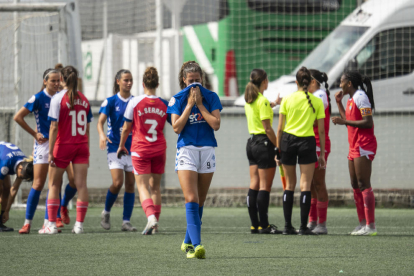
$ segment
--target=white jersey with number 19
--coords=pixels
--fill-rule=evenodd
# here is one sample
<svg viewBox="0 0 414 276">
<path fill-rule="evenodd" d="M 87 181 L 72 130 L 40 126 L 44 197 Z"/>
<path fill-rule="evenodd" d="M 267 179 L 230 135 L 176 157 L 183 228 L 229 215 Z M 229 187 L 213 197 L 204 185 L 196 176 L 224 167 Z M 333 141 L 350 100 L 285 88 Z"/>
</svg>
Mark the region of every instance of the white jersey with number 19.
<svg viewBox="0 0 414 276">
<path fill-rule="evenodd" d="M 74 100 L 73 110 L 70 106 L 69 96 L 67 94 L 67 90 L 63 90 L 54 96 L 51 101 L 48 118 L 52 121 L 58 121 L 58 131 L 56 144 L 80 144 L 88 142 L 88 137 L 86 134 L 87 124 L 91 122 L 93 118 L 90 105 L 88 100 L 82 93 L 78 91 L 78 96 Z"/>
</svg>

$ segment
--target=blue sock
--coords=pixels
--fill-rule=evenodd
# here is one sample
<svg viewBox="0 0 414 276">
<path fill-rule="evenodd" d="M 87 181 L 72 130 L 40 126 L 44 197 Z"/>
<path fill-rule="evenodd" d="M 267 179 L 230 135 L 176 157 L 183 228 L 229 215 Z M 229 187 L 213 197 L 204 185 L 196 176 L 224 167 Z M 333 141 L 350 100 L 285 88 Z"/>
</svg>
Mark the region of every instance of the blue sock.
<svg viewBox="0 0 414 276">
<path fill-rule="evenodd" d="M 31 189 L 27 200 L 26 215 L 26 219 L 28 220 L 32 220 L 34 216 L 39 200 L 41 191 L 38 191 L 32 188 Z"/>
<path fill-rule="evenodd" d="M 134 205 L 135 197 L 135 193 L 129 193 L 125 192 L 124 195 L 124 201 L 123 220 L 126 221 L 130 221 L 130 217 L 131 218 Z"/>
<path fill-rule="evenodd" d="M 61 218 L 61 212 L 60 214 L 61 208 L 61 203 L 59 207 L 58 209 L 57 218 Z M 59 192 L 59 196 L 60 202 L 62 202 L 61 192 L 60 194 Z"/>
<path fill-rule="evenodd" d="M 184 243 L 191 243 L 191 239 L 188 231 L 187 229 L 184 241 Z M 200 225 L 202 225 L 202 221 L 201 221 L 203 214 L 203 210 L 204 206 L 200 206 L 202 207 L 199 207 L 199 213 L 200 221 Z"/>
<path fill-rule="evenodd" d="M 47 207 L 48 203 L 48 197 L 49 191 L 48 189 L 45 203 L 46 206 L 45 215 L 44 219 L 45 218 L 47 221 L 49 217 L 48 216 L 48 205 Z"/>
<path fill-rule="evenodd" d="M 117 198 L 118 194 L 112 194 L 109 189 L 108 190 L 105 203 L 105 211 L 110 212 L 112 207 L 115 202 Z"/>
<path fill-rule="evenodd" d="M 201 223 L 199 213 L 199 203 L 190 202 L 186 204 L 185 203 L 186 208 L 187 228 L 190 238 L 194 247 L 194 248 L 201 244 Z"/>
<path fill-rule="evenodd" d="M 61 202 L 61 206 L 67 207 L 69 203 L 69 201 L 73 199 L 73 198 L 77 192 L 77 190 L 76 188 L 72 188 L 69 184 L 67 184 L 65 190 L 64 196 Z"/>
</svg>

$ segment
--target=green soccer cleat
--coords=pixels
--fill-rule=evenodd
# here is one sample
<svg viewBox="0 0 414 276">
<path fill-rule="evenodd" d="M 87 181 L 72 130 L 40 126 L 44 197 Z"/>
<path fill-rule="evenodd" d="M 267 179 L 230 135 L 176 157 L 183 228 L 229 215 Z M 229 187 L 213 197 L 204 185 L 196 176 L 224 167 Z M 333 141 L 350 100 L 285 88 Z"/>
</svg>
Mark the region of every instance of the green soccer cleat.
<svg viewBox="0 0 414 276">
<path fill-rule="evenodd" d="M 184 243 L 184 240 L 181 246 L 181 251 L 185 252 L 183 253 L 187 253 L 191 250 L 195 251 L 194 250 L 194 248 L 192 244 L 190 243 Z"/>
<path fill-rule="evenodd" d="M 201 259 L 205 259 L 205 253 L 206 253 L 205 249 L 203 245 L 198 245 L 195 249 L 191 250 L 189 250 L 187 254 L 187 258 L 194 258 Z"/>
</svg>

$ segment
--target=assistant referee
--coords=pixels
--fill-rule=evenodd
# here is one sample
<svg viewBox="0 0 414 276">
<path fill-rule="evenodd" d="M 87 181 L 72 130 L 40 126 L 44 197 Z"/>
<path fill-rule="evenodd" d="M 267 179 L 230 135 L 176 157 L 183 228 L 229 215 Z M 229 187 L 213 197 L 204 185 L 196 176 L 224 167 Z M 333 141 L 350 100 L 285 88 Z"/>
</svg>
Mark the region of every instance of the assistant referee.
<svg viewBox="0 0 414 276">
<path fill-rule="evenodd" d="M 268 80 L 266 72 L 261 69 L 253 69 L 250 75 L 250 82 L 246 85 L 245 92 L 245 112 L 247 120 L 249 133 L 252 136 L 247 140 L 246 150 L 250 168 L 250 188 L 247 197 L 247 202 L 249 214 L 251 221 L 251 233 L 254 234 L 258 233 L 263 234 L 281 234 L 282 232 L 278 230 L 276 226 L 268 223 L 268 212 L 270 193 L 276 168 L 275 155 L 276 135 L 272 128 L 273 116 L 273 112 L 268 99 L 263 96 L 263 92 L 268 88 Z"/>
<path fill-rule="evenodd" d="M 301 67 L 296 75 L 296 82 L 298 91 L 284 98 L 281 104 L 278 129 L 277 146 L 280 150 L 276 156 L 278 165 L 281 163 L 285 172 L 287 182 L 286 189 L 283 196 L 283 208 L 285 220 L 285 226 L 283 234 L 288 235 L 316 235 L 307 227 L 307 223 L 311 202 L 311 190 L 310 190 L 315 168 L 315 162 L 318 161 L 321 168 L 325 168 L 325 137 L 324 122 L 325 114 L 322 100 L 308 92 L 308 87 L 311 82 L 311 76 L 310 71 L 305 67 Z M 296 166 L 297 162 L 300 166 L 300 170 L 301 174 L 300 183 L 301 194 L 300 198 L 301 218 L 301 227 L 297 233 L 291 222 L 295 185 L 296 187 Z M 318 130 L 320 141 L 320 155 L 318 159 L 316 152 L 316 142 L 313 127 L 315 120 L 317 120 Z"/>
</svg>

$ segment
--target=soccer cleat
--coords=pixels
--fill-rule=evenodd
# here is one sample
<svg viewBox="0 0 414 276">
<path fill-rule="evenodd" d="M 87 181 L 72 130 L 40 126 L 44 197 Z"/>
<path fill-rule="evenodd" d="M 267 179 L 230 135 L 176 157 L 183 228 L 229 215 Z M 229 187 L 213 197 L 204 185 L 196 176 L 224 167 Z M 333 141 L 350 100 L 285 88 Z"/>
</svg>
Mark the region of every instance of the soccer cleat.
<svg viewBox="0 0 414 276">
<path fill-rule="evenodd" d="M 313 232 L 310 228 L 307 227 L 303 229 L 301 228 L 299 229 L 298 234 L 299 235 L 317 235 L 317 234 Z"/>
<path fill-rule="evenodd" d="M 358 225 L 353 231 L 348 234 L 353 235 L 357 232 L 366 227 L 364 226 L 366 225 Z"/>
<path fill-rule="evenodd" d="M 121 229 L 122 231 L 135 232 L 137 231 L 137 228 L 133 227 L 130 222 L 126 222 L 128 223 L 123 223 Z"/>
<path fill-rule="evenodd" d="M 77 234 L 81 234 L 85 231 L 83 231 L 83 227 L 81 225 L 75 224 L 72 230 L 72 233 Z"/>
<path fill-rule="evenodd" d="M 182 252 L 187 253 L 192 250 L 193 252 L 194 250 L 194 248 L 192 244 L 188 243 L 184 243 L 184 240 L 181 246 L 181 251 L 184 251 Z"/>
<path fill-rule="evenodd" d="M 101 214 L 101 223 L 100 223 L 102 227 L 106 230 L 109 230 L 111 226 L 110 223 L 110 213 L 106 213 L 105 215 L 104 210 Z"/>
<path fill-rule="evenodd" d="M 19 234 L 29 234 L 30 232 L 31 225 L 30 224 L 26 224 L 19 230 Z"/>
<path fill-rule="evenodd" d="M 263 229 L 259 226 L 258 228 L 256 228 L 253 226 L 251 226 L 251 234 L 258 234 L 259 233 L 259 229 Z"/>
<path fill-rule="evenodd" d="M 294 227 L 292 226 L 290 227 L 285 227 L 282 234 L 285 235 L 297 235 L 298 233 Z"/>
<path fill-rule="evenodd" d="M 377 231 L 376 228 L 371 228 L 368 226 L 366 226 L 362 228 L 358 231 L 351 235 L 358 236 L 375 236 L 377 235 Z"/>
<path fill-rule="evenodd" d="M 142 233 L 144 235 L 151 235 L 152 233 L 152 232 L 157 225 L 158 224 L 157 220 L 155 216 L 151 216 L 148 218 L 148 222 L 145 228 Z"/>
<path fill-rule="evenodd" d="M 8 227 L 1 222 L 0 223 L 0 232 L 10 232 L 14 231 L 14 229 L 9 227 Z"/>
<path fill-rule="evenodd" d="M 278 230 L 276 225 L 270 224 L 267 228 L 263 229 L 260 226 L 259 229 L 259 233 L 262 234 L 282 234 L 283 232 L 279 230 Z"/>
<path fill-rule="evenodd" d="M 155 234 L 159 232 L 158 229 L 158 223 L 154 228 L 153 232 L 151 233 Z"/>
<path fill-rule="evenodd" d="M 63 222 L 62 224 L 62 219 L 61 218 L 57 218 L 56 221 L 56 226 L 59 228 L 63 228 L 64 226 Z"/>
<path fill-rule="evenodd" d="M 50 225 L 46 226 L 44 230 L 44 234 L 58 234 L 59 232 L 57 227 L 53 225 Z"/>
<path fill-rule="evenodd" d="M 307 225 L 308 228 L 312 230 L 314 230 L 317 226 L 317 222 L 315 221 L 311 221 L 313 222 L 309 222 Z"/>
<path fill-rule="evenodd" d="M 199 245 L 195 248 L 195 252 L 194 254 L 196 258 L 201 259 L 205 259 L 206 257 L 205 258 L 206 251 L 203 245 Z"/>
<path fill-rule="evenodd" d="M 70 225 L 70 218 L 68 213 L 70 212 L 68 211 L 67 207 L 61 206 L 61 219 L 63 223 L 68 225 L 69 223 Z"/>
<path fill-rule="evenodd" d="M 326 226 L 319 224 L 311 231 L 314 233 L 320 235 L 324 235 L 328 234 L 328 230 L 327 230 Z"/>
</svg>

